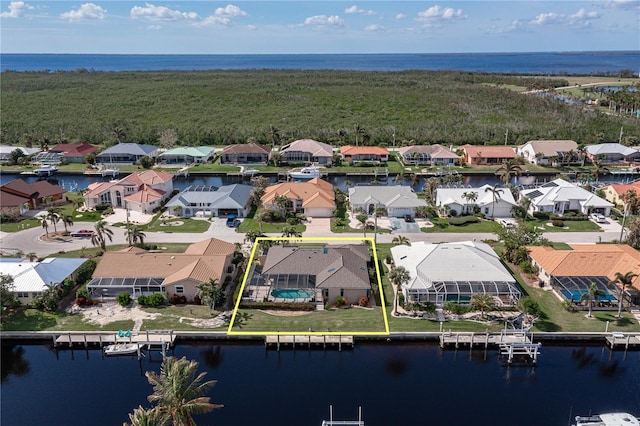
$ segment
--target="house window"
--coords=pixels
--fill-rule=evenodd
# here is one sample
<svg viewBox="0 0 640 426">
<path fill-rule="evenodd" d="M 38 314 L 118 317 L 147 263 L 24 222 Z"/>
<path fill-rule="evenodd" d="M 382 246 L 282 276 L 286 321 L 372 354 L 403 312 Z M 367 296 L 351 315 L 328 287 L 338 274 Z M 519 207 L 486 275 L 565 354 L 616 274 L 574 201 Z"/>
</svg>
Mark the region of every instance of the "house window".
<svg viewBox="0 0 640 426">
<path fill-rule="evenodd" d="M 178 294 L 183 294 L 184 292 L 184 286 L 180 285 L 179 286 L 175 286 L 175 293 Z"/>
<path fill-rule="evenodd" d="M 340 289 L 340 296 L 343 297 L 344 297 L 344 289 Z"/>
<path fill-rule="evenodd" d="M 29 293 L 27 292 L 18 292 L 17 295 L 18 298 L 27 298 L 29 297 Z"/>
</svg>

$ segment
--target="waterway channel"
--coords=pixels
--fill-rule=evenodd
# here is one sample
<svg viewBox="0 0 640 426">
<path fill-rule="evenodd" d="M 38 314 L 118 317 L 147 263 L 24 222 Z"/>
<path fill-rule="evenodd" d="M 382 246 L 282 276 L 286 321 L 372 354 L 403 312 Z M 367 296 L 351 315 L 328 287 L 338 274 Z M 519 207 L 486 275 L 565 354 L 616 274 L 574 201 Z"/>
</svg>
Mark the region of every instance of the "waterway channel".
<svg viewBox="0 0 640 426">
<path fill-rule="evenodd" d="M 178 343 L 173 352 L 177 356 L 197 360 L 208 378 L 219 380 L 210 394 L 213 402 L 224 404 L 224 408 L 196 417 L 197 425 L 320 425 L 322 419 L 328 419 L 329 405 L 334 406 L 334 419 L 355 419 L 360 405 L 366 426 L 411 425 L 568 425 L 571 415 L 623 410 L 640 414 L 640 352 L 611 351 L 603 346 L 562 346 L 543 345 L 537 367 L 508 367 L 499 362 L 497 350 L 474 349 L 442 350 L 435 344 L 417 343 L 361 343 L 351 350 L 307 350 L 267 351 L 262 344 L 231 344 L 210 341 L 198 343 Z M 104 358 L 99 350 L 55 350 L 48 344 L 24 344 L 2 340 L 1 425 L 120 425 L 137 405 L 149 407 L 146 397 L 152 389 L 144 376 L 145 370 L 159 371 L 161 355 L 155 352 L 139 360 L 135 357 Z"/>
</svg>

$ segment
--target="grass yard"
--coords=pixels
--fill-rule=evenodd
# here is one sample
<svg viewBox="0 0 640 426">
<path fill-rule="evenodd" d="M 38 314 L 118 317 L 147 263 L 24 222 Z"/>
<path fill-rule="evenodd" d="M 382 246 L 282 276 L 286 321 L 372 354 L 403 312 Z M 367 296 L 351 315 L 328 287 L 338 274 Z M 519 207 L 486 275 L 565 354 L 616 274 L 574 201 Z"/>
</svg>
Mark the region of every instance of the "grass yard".
<svg viewBox="0 0 640 426">
<path fill-rule="evenodd" d="M 202 233 L 207 231 L 211 224 L 209 221 L 189 218 L 182 218 L 167 220 L 165 221 L 166 225 L 162 226 L 162 222 L 159 218 L 161 214 L 157 214 L 150 223 L 143 225 L 139 225 L 138 228 L 143 231 L 156 232 L 194 233 Z M 168 225 L 172 223 L 177 225 Z"/>
<path fill-rule="evenodd" d="M 209 320 L 216 317 L 221 312 L 215 311 L 211 316 L 208 306 L 198 305 L 171 305 L 166 307 L 154 308 L 148 307 L 140 308 L 145 312 L 162 314 L 158 319 L 145 319 L 142 324 L 141 331 L 154 330 L 201 331 L 207 331 L 212 330 L 221 331 L 226 330 L 227 326 L 223 325 L 219 327 L 205 327 L 192 325 L 194 320 Z"/>
<path fill-rule="evenodd" d="M 427 233 L 444 233 L 442 232 L 451 233 L 495 233 L 502 227 L 498 223 L 494 221 L 481 219 L 479 223 L 471 223 L 458 226 L 449 224 L 446 218 L 434 218 L 430 221 L 436 226 L 430 227 L 425 227 L 421 228 L 421 231 Z"/>
<path fill-rule="evenodd" d="M 119 330 L 132 329 L 134 324 L 134 320 L 129 320 L 115 321 L 104 326 L 104 327 L 84 321 L 82 315 L 71 315 L 63 311 L 54 313 L 41 312 L 35 309 L 21 309 L 14 313 L 3 318 L 0 327 L 1 331 L 115 331 Z"/>
<path fill-rule="evenodd" d="M 534 220 L 527 220 L 527 223 L 531 224 L 537 227 L 544 228 L 544 232 L 598 232 L 601 228 L 597 224 L 592 221 L 588 220 L 576 221 L 571 221 L 567 220 L 563 222 L 565 227 L 558 227 L 551 225 L 551 220 L 542 220 L 536 219 Z"/>
<path fill-rule="evenodd" d="M 247 217 L 242 220 L 241 224 L 237 227 L 237 232 L 244 233 L 251 231 L 255 231 L 260 230 L 264 233 L 281 233 L 283 229 L 292 226 L 285 222 L 272 223 L 263 221 L 261 224 L 254 218 Z M 302 224 L 296 225 L 295 226 L 296 231 L 301 233 L 306 230 L 306 226 Z"/>
<path fill-rule="evenodd" d="M 307 332 L 311 330 L 315 332 L 385 332 L 384 321 L 381 308 L 367 309 L 354 307 L 334 310 L 312 312 L 294 316 L 290 315 L 277 315 L 258 310 L 244 309 L 237 311 L 241 313 L 247 313 L 249 318 L 241 324 L 234 326 L 234 331 L 245 332 Z"/>
</svg>

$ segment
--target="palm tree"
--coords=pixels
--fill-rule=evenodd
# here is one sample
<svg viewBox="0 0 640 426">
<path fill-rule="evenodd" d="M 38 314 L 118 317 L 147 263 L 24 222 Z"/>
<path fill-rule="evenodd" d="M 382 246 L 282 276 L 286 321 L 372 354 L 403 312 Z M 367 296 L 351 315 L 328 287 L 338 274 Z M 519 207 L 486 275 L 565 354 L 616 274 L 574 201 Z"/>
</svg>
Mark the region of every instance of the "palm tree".
<svg viewBox="0 0 640 426">
<path fill-rule="evenodd" d="M 73 226 L 73 217 L 69 215 L 64 215 L 61 219 L 65 229 L 65 233 L 69 232 L 68 231 L 68 226 Z"/>
<path fill-rule="evenodd" d="M 496 170 L 495 174 L 499 176 L 501 180 L 505 185 L 509 183 L 513 176 L 519 176 L 521 173 L 521 169 L 520 165 L 516 164 L 512 161 L 507 161 L 502 163 L 502 165 Z"/>
<path fill-rule="evenodd" d="M 600 176 L 608 172 L 610 170 L 604 166 L 604 157 L 601 155 L 597 155 L 592 161 L 594 168 L 593 172 L 593 176 L 595 177 L 596 182 L 598 182 Z"/>
<path fill-rule="evenodd" d="M 284 227 L 282 230 L 282 237 L 285 238 L 300 237 L 303 235 L 294 227 L 296 226 L 287 226 L 289 227 Z M 283 246 L 287 244 L 287 240 L 283 241 Z"/>
<path fill-rule="evenodd" d="M 615 272 L 615 279 L 608 284 L 611 286 L 618 285 L 619 290 L 618 303 L 618 311 L 617 318 L 621 318 L 621 314 L 623 306 L 625 288 L 628 286 L 631 286 L 635 278 L 640 275 L 631 271 L 629 271 L 624 274 L 620 272 Z"/>
<path fill-rule="evenodd" d="M 354 126 L 355 141 L 355 145 L 358 146 L 358 139 L 359 135 L 364 135 L 365 133 L 365 129 L 361 127 L 360 126 L 357 122 Z"/>
<path fill-rule="evenodd" d="M 465 191 L 462 195 L 462 196 L 467 202 L 468 203 L 474 205 L 477 200 L 478 196 L 478 193 L 474 191 Z"/>
<path fill-rule="evenodd" d="M 60 209 L 55 207 L 51 207 L 47 209 L 47 219 L 53 224 L 54 228 L 54 234 L 57 234 L 57 225 L 56 227 L 57 222 L 61 220 L 60 214 L 59 216 Z"/>
<path fill-rule="evenodd" d="M 122 128 L 116 125 L 115 124 L 112 130 L 112 133 L 117 143 L 120 143 L 126 139 L 127 135 L 126 136 L 126 131 Z"/>
<path fill-rule="evenodd" d="M 144 239 L 146 238 L 146 234 L 139 229 L 137 225 L 129 225 L 126 230 L 125 233 L 127 237 L 130 247 L 137 244 L 144 245 Z"/>
<path fill-rule="evenodd" d="M 402 235 L 398 235 L 392 239 L 392 244 L 399 245 L 403 245 L 412 246 L 408 237 Z"/>
<path fill-rule="evenodd" d="M 224 292 L 219 284 L 218 279 L 214 278 L 210 278 L 208 282 L 203 282 L 196 286 L 199 291 L 200 299 L 201 297 L 202 304 L 209 306 L 210 314 L 214 313 L 216 304 L 224 302 Z"/>
<path fill-rule="evenodd" d="M 261 237 L 265 237 L 265 235 L 259 230 L 249 230 L 245 235 L 244 241 L 252 243 L 254 243 L 256 239 Z"/>
<path fill-rule="evenodd" d="M 273 199 L 274 204 L 280 209 L 283 217 L 286 215 L 286 211 L 288 207 L 291 203 L 291 200 L 287 197 L 283 195 L 275 195 Z"/>
<path fill-rule="evenodd" d="M 482 293 L 480 294 L 474 294 L 471 300 L 471 304 L 477 308 L 480 309 L 482 318 L 485 318 L 485 310 L 491 310 L 495 305 L 495 299 L 490 294 Z"/>
<path fill-rule="evenodd" d="M 44 230 L 45 230 L 46 238 L 48 238 L 48 229 L 49 225 L 46 217 L 43 217 L 41 220 L 41 225 Z"/>
<path fill-rule="evenodd" d="M 398 313 L 397 312 L 398 308 L 398 298 L 401 291 L 401 286 L 404 284 L 409 282 L 410 278 L 410 274 L 408 270 L 402 266 L 399 266 L 392 269 L 389 273 L 388 278 L 392 284 L 396 285 L 396 292 L 394 302 L 394 312 Z"/>
<path fill-rule="evenodd" d="M 124 423 L 125 426 L 169 426 L 169 416 L 163 413 L 156 407 L 146 410 L 141 406 L 137 407 L 139 408 L 134 409 L 133 413 L 129 414 L 130 424 Z"/>
<path fill-rule="evenodd" d="M 597 284 L 595 282 L 591 282 L 588 293 L 583 293 L 580 298 L 580 301 L 585 301 L 588 305 L 588 317 L 591 318 L 592 316 L 592 306 L 594 301 L 597 300 L 598 296 L 604 296 L 605 292 L 597 288 Z"/>
<path fill-rule="evenodd" d="M 497 186 L 492 186 L 494 187 L 489 187 L 485 188 L 485 193 L 487 192 L 491 192 L 492 194 L 492 219 L 494 219 L 495 215 L 495 203 L 501 198 L 501 194 L 505 192 L 501 189 L 497 188 Z"/>
<path fill-rule="evenodd" d="M 271 144 L 272 150 L 276 143 L 276 142 L 280 143 L 280 131 L 272 125 L 270 125 L 270 129 L 269 130 L 268 135 L 271 141 Z"/>
<path fill-rule="evenodd" d="M 190 361 L 185 358 L 166 357 L 163 361 L 159 374 L 152 371 L 144 373 L 153 388 L 153 393 L 148 398 L 149 402 L 157 402 L 157 409 L 171 418 L 174 426 L 196 426 L 191 414 L 205 413 L 224 406 L 211 403 L 210 398 L 203 395 L 216 384 L 216 380 L 202 381 L 207 373 L 203 372 L 197 375 L 198 362 Z"/>
<path fill-rule="evenodd" d="M 107 223 L 103 220 L 97 221 L 94 226 L 95 232 L 91 237 L 91 241 L 93 246 L 98 246 L 104 251 L 106 251 L 106 239 L 108 238 L 111 243 L 112 241 L 113 231 L 106 227 Z"/>
</svg>

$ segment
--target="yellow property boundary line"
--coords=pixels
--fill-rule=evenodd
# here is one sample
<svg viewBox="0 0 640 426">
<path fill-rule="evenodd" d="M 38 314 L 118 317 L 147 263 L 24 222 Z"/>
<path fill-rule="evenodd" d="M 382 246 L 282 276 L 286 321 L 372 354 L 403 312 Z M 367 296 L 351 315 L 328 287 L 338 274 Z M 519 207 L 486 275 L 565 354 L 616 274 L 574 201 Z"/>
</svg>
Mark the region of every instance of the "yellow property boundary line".
<svg viewBox="0 0 640 426">
<path fill-rule="evenodd" d="M 277 237 L 258 237 L 254 243 L 250 255 L 250 261 L 246 269 L 239 295 L 234 308 L 229 326 L 226 333 L 231 336 L 250 335 L 285 335 L 289 336 L 294 335 L 316 336 L 339 335 L 363 335 L 367 336 L 384 335 L 389 335 L 389 324 L 387 314 L 378 261 L 376 245 L 373 237 L 326 237 L 322 238 L 306 237 L 295 237 L 291 238 Z M 251 265 L 255 257 L 255 253 L 261 241 L 274 241 L 279 242 L 283 241 L 296 242 L 316 242 L 314 243 L 333 241 L 350 241 L 369 242 L 373 250 L 373 257 L 378 285 L 379 292 L 384 323 L 385 331 L 339 332 L 311 332 L 307 331 L 303 332 L 243 331 L 234 331 L 233 327 L 242 297 L 247 281 Z"/>
</svg>

